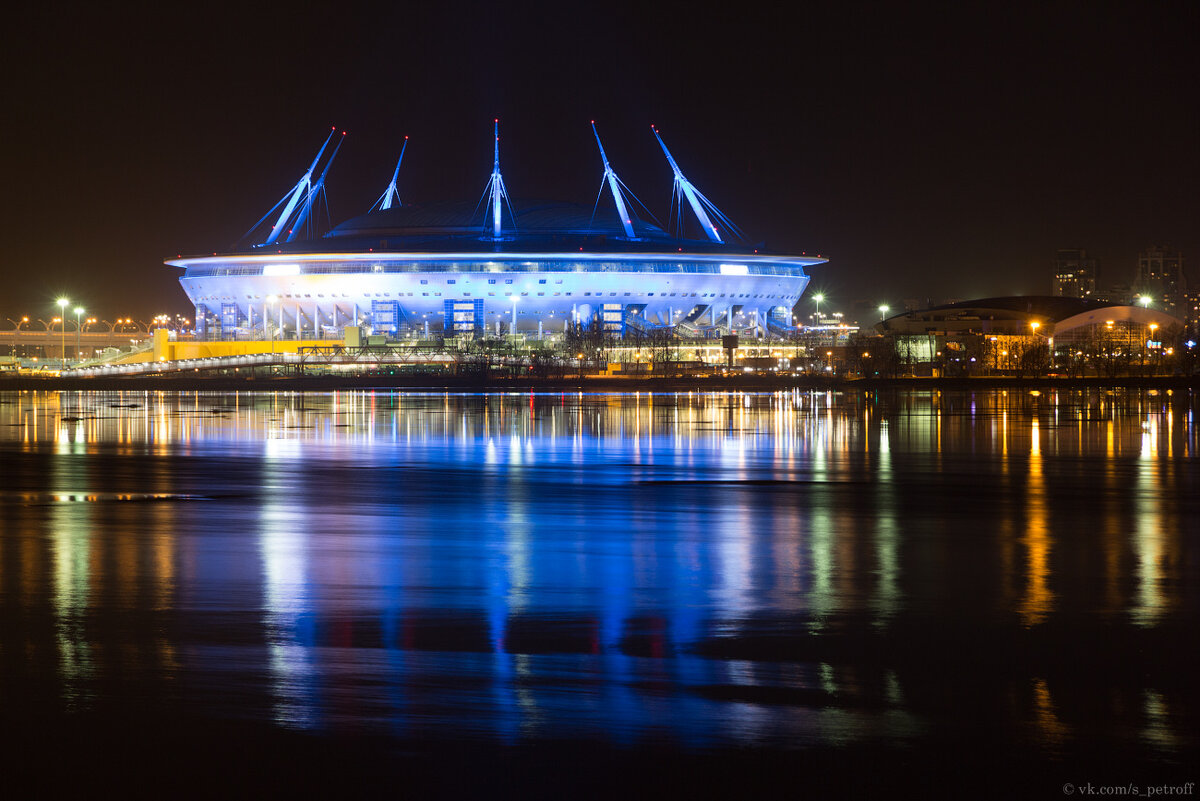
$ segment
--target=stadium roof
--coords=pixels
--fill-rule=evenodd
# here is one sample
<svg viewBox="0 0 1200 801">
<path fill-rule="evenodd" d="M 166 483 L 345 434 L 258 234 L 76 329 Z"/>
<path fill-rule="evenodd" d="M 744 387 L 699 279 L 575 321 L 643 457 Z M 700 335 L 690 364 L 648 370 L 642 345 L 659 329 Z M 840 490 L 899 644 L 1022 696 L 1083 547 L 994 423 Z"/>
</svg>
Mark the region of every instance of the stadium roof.
<svg viewBox="0 0 1200 801">
<path fill-rule="evenodd" d="M 1155 322 L 1164 328 L 1183 323 L 1161 311 L 1100 300 L 1050 296 L 1007 296 L 957 302 L 899 314 L 875 324 L 876 330 L 904 334 L 924 333 L 935 331 L 957 332 L 1025 334 L 1031 321 L 1047 326 L 1041 333 L 1047 334 L 1056 329 L 1061 330 L 1110 318 L 1143 322 Z M 1103 316 L 1097 313 L 1106 310 Z"/>
<path fill-rule="evenodd" d="M 971 300 L 936 306 L 909 313 L 913 316 L 922 316 L 932 313 L 957 313 L 978 315 L 985 313 L 998 317 L 1033 316 L 1052 321 L 1058 321 L 1086 311 L 1123 304 L 1097 300 L 1055 296 L 1007 296 Z"/>
<path fill-rule="evenodd" d="M 296 250 L 312 251 L 327 245 L 343 250 L 372 248 L 376 251 L 533 252 L 577 251 L 598 252 L 702 252 L 746 252 L 753 249 L 741 243 L 717 243 L 701 240 L 675 238 L 656 225 L 637 218 L 631 219 L 636 239 L 628 238 L 611 208 L 598 208 L 593 216 L 591 209 L 575 204 L 553 201 L 518 201 L 502 238 L 496 240 L 484 226 L 484 209 L 481 205 L 462 202 L 411 204 L 373 211 L 340 223 L 320 240 L 275 245 L 285 251 Z"/>
</svg>

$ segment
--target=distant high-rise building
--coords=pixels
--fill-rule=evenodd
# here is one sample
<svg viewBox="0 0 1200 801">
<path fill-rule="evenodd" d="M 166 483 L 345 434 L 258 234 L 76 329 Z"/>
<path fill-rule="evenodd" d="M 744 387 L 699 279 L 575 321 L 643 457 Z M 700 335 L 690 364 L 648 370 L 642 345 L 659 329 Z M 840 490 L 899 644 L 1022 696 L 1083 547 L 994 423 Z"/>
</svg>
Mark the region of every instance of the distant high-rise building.
<svg viewBox="0 0 1200 801">
<path fill-rule="evenodd" d="M 1096 276 L 1097 264 L 1096 259 L 1089 257 L 1085 249 L 1059 249 L 1054 260 L 1054 276 L 1052 290 L 1052 296 L 1086 298 L 1092 298 L 1096 291 Z"/>
<path fill-rule="evenodd" d="M 1130 284 L 1126 283 L 1116 283 L 1111 285 L 1106 289 L 1097 291 L 1094 297 L 1097 300 L 1109 303 L 1124 305 L 1129 305 L 1132 301 L 1134 293 Z"/>
<path fill-rule="evenodd" d="M 1143 297 L 1149 297 L 1153 306 L 1164 312 L 1182 318 L 1187 318 L 1187 285 L 1183 270 L 1183 255 L 1166 247 L 1151 246 L 1139 254 L 1137 270 L 1133 286 L 1135 293 Z"/>
<path fill-rule="evenodd" d="M 1185 320 L 1190 332 L 1194 335 L 1200 327 L 1200 288 L 1193 287 L 1184 292 L 1184 309 L 1180 312 L 1180 316 Z"/>
</svg>

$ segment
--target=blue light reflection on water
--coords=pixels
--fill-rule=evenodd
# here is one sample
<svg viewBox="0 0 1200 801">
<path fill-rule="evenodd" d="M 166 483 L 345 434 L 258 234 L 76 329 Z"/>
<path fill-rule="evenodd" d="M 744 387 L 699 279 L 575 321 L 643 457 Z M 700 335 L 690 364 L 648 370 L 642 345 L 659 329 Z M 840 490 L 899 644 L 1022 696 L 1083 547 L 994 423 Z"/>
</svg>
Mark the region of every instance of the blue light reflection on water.
<svg viewBox="0 0 1200 801">
<path fill-rule="evenodd" d="M 1196 571 L 1183 536 L 1196 482 L 1191 406 L 1151 395 L 864 394 L 804 393 L 681 396 L 367 394 L 22 394 L 1 407 L 5 454 L 22 454 L 30 470 L 3 501 L 16 515 L 6 535 L 4 601 L 52 609 L 59 695 L 67 705 L 88 705 L 114 671 L 113 651 L 154 652 L 143 670 L 181 685 L 215 714 L 267 716 L 282 725 L 317 731 L 382 730 L 405 736 L 493 739 L 596 737 L 620 743 L 665 740 L 683 745 L 840 743 L 866 738 L 904 740 L 937 725 L 938 713 L 910 700 L 926 690 L 907 658 L 884 659 L 813 644 L 916 625 L 971 621 L 1023 630 L 1092 617 L 1149 628 L 1196 616 Z M 989 691 L 1011 690 L 1019 699 L 1007 715 L 1055 742 L 1073 723 L 1056 705 L 1062 677 L 996 676 Z M 1160 731 L 1162 743 L 1179 743 L 1180 704 L 1167 689 L 1113 687 L 1117 703 L 1136 692 L 1145 714 L 1112 725 Z M 109 642 L 86 622 L 121 612 L 167 611 L 181 622 L 174 633 L 136 624 L 128 642 Z"/>
</svg>

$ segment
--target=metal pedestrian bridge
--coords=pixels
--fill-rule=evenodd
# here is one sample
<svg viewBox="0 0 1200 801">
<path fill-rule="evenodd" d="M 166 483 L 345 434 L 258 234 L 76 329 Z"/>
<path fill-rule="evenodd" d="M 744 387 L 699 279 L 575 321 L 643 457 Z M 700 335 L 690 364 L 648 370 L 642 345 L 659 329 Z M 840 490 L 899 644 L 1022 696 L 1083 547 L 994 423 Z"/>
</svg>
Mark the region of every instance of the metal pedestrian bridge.
<svg viewBox="0 0 1200 801">
<path fill-rule="evenodd" d="M 96 365 L 65 370 L 61 375 L 73 377 L 113 377 L 254 368 L 283 368 L 290 372 L 301 372 L 307 367 L 338 365 L 354 365 L 372 368 L 405 365 L 451 365 L 462 361 L 462 355 L 457 353 L 373 348 L 348 348 L 334 346 L 318 348 L 304 349 L 299 352 L 263 353 L 106 365 Z M 499 365 L 515 365 L 524 361 L 516 357 L 497 357 L 493 363 Z"/>
</svg>

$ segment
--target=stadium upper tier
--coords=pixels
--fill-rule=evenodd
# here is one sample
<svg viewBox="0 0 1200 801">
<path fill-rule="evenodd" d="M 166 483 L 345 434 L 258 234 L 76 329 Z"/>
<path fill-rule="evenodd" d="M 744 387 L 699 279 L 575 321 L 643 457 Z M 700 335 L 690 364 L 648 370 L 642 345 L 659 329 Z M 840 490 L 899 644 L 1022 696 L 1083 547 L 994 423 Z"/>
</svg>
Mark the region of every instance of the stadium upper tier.
<svg viewBox="0 0 1200 801">
<path fill-rule="evenodd" d="M 774 255 L 726 242 L 713 219 L 729 223 L 713 206 L 710 218 L 696 202 L 696 219 L 707 239 L 683 238 L 681 224 L 676 236 L 628 212 L 605 159 L 606 177 L 616 203 L 591 209 L 559 202 L 519 202 L 510 205 L 499 174 L 497 145 L 496 169 L 483 202 L 392 205 L 396 177 L 372 212 L 340 223 L 323 237 L 305 240 L 294 232 L 308 224 L 308 209 L 324 181 L 308 182 L 313 168 L 280 204 L 288 204 L 264 243 L 229 253 L 170 260 L 167 264 L 184 269 L 181 284 L 196 308 L 198 334 L 226 337 L 280 336 L 300 338 L 338 336 L 345 325 L 360 325 L 373 332 L 397 336 L 406 332 L 460 334 L 512 331 L 554 333 L 574 322 L 586 325 L 596 321 L 613 334 L 673 327 L 695 335 L 730 331 L 763 333 L 792 327 L 791 310 L 810 281 L 804 269 L 825 259 Z M 680 216 L 689 190 L 702 199 L 690 184 L 681 188 L 676 177 Z"/>
</svg>

